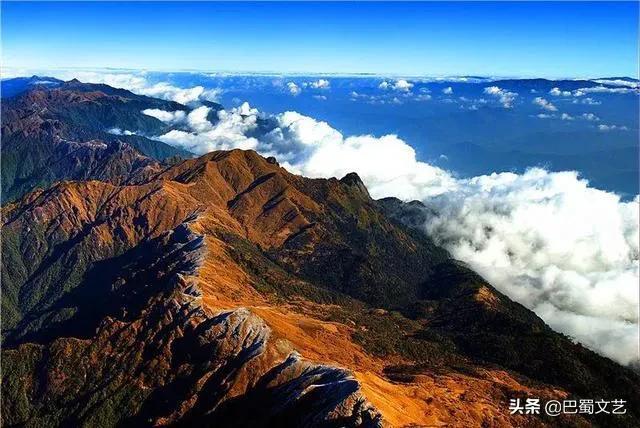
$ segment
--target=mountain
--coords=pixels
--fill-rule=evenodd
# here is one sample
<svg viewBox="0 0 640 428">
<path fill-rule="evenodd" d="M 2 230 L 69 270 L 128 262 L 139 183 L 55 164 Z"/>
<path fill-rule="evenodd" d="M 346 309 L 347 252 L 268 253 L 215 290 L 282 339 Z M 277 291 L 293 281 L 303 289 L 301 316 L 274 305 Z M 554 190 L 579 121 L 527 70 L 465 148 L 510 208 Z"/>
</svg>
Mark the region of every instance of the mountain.
<svg viewBox="0 0 640 428">
<path fill-rule="evenodd" d="M 598 83 L 592 80 L 574 80 L 566 79 L 552 80 L 540 78 L 532 78 L 530 79 L 504 79 L 496 80 L 492 83 L 499 87 L 503 87 L 510 90 L 526 91 L 533 89 L 543 93 L 548 93 L 551 89 L 556 88 L 567 91 L 571 91 L 583 88 L 589 88 L 599 86 L 610 88 L 616 87 L 612 85 Z"/>
<path fill-rule="evenodd" d="M 0 94 L 2 98 L 10 98 L 34 88 L 38 86 L 45 88 L 51 88 L 56 87 L 64 83 L 62 80 L 51 77 L 34 75 L 30 77 L 21 77 L 5 79 L 0 82 Z"/>
<path fill-rule="evenodd" d="M 152 108 L 174 111 L 179 110 L 188 111 L 187 107 L 177 103 L 136 95 L 128 91 L 103 85 L 86 84 L 73 80 L 51 87 L 37 86 L 15 97 L 4 100 L 2 104 L 2 201 L 10 201 L 37 187 L 45 187 L 56 181 L 64 179 L 97 179 L 122 181 L 125 176 L 122 172 L 139 165 L 146 166 L 177 157 L 191 157 L 191 153 L 143 136 L 156 135 L 169 129 L 164 123 L 153 117 L 143 114 L 142 110 Z M 133 135 L 114 134 L 113 129 L 133 131 Z M 121 152 L 120 147 L 125 147 L 126 156 Z"/>
<path fill-rule="evenodd" d="M 424 211 L 395 199 L 373 200 L 356 173 L 337 179 L 311 179 L 291 174 L 274 160 L 248 150 L 221 151 L 162 165 L 122 142 L 107 144 L 114 167 L 78 172 L 80 176 L 37 188 L 2 206 L 2 423 L 7 426 L 381 426 L 611 426 L 631 427 L 640 424 L 640 376 L 552 331 L 537 315 L 505 296 L 415 227 Z M 525 397 L 547 399 L 584 398 L 627 399 L 627 415 L 567 415 L 556 417 L 509 414 L 509 399 Z M 21 122 L 21 132 L 73 132 L 78 144 L 98 144 L 80 138 L 94 131 L 69 118 L 55 131 L 43 131 L 38 120 Z M 79 116 L 74 95 L 55 102 L 58 117 Z M 119 121 L 127 110 L 116 102 L 110 105 Z M 13 104 L 2 115 L 21 118 Z M 72 91 L 82 98 L 93 92 Z M 35 140 L 13 140 L 16 146 Z M 111 96 L 105 88 L 98 99 Z"/>
</svg>

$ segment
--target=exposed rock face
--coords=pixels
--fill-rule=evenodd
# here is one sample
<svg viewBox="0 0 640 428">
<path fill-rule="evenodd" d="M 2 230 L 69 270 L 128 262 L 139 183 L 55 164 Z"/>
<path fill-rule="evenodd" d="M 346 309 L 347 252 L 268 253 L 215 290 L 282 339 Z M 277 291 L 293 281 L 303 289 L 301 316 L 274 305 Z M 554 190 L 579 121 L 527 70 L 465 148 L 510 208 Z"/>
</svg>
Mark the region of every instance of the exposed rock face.
<svg viewBox="0 0 640 428">
<path fill-rule="evenodd" d="M 346 370 L 309 363 L 293 352 L 287 356 L 270 342 L 270 329 L 260 318 L 243 308 L 213 314 L 202 305 L 202 294 L 195 279 L 206 253 L 204 237 L 192 233 L 186 223 L 141 245 L 105 265 L 98 265 L 87 273 L 92 280 L 90 293 L 102 303 L 97 307 L 88 299 L 78 300 L 75 314 L 61 325 L 47 326 L 46 333 L 33 335 L 28 339 L 39 343 L 22 343 L 3 353 L 4 372 L 12 376 L 3 382 L 3 422 L 8 425 L 43 426 L 47 425 L 134 426 L 179 423 L 185 424 L 211 422 L 250 426 L 278 426 L 278 421 L 296 421 L 301 426 L 380 426 L 382 417 L 363 397 L 357 381 Z M 70 331 L 66 325 L 79 325 L 74 338 L 57 336 Z M 248 415 L 245 406 L 252 403 L 254 410 Z"/>
<path fill-rule="evenodd" d="M 2 424 L 9 426 L 383 426 L 607 426 L 638 426 L 640 404 L 639 375 L 593 353 L 552 331 L 535 314 L 509 299 L 414 228 L 402 224 L 406 207 L 399 201 L 372 201 L 356 175 L 326 180 L 298 177 L 252 151 L 216 152 L 159 168 L 120 145 L 108 159 L 120 158 L 129 167 L 120 169 L 96 155 L 105 149 L 98 140 L 80 140 L 95 147 L 94 174 L 77 173 L 79 181 L 58 182 L 3 206 L 2 255 Z M 553 419 L 508 413 L 508 399 L 525 396 L 543 398 L 621 398 L 627 400 L 627 415 L 612 418 L 575 415 Z M 97 96 L 87 86 L 67 103 Z M 99 91 L 109 97 L 120 95 L 107 87 Z"/>
<path fill-rule="evenodd" d="M 378 205 L 385 213 L 388 217 L 396 220 L 410 227 L 421 230 L 424 226 L 430 214 L 428 210 L 422 202 L 416 200 L 406 203 L 394 197 L 387 197 L 376 201 Z"/>
<path fill-rule="evenodd" d="M 360 193 L 367 198 L 371 198 L 366 187 L 359 176 L 355 173 L 349 173 L 340 180 L 340 182 L 353 187 Z"/>
</svg>

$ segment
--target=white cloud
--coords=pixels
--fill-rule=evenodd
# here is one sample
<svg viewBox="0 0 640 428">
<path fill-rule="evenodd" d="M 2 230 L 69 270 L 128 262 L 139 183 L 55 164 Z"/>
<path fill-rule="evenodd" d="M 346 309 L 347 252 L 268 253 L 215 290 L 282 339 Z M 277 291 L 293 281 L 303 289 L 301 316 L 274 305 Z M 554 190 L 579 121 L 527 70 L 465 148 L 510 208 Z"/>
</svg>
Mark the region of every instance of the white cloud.
<svg viewBox="0 0 640 428">
<path fill-rule="evenodd" d="M 598 125 L 598 130 L 605 132 L 618 130 L 619 131 L 624 131 L 628 130 L 628 127 L 624 126 L 616 125 L 611 125 L 602 124 Z"/>
<path fill-rule="evenodd" d="M 196 154 L 202 154 L 217 150 L 227 150 L 235 148 L 248 149 L 254 149 L 258 148 L 258 141 L 254 138 L 246 135 L 257 128 L 258 111 L 250 107 L 247 103 L 243 103 L 240 107 L 229 110 L 222 110 L 218 112 L 218 121 L 213 125 L 206 119 L 211 109 L 205 106 L 199 107 L 188 114 L 186 121 L 191 128 L 191 132 L 180 130 L 172 130 L 165 134 L 155 138 L 168 144 L 183 148 Z"/>
<path fill-rule="evenodd" d="M 597 79 L 592 81 L 594 81 L 594 82 L 606 85 L 615 86 L 619 86 L 631 88 L 638 88 L 640 87 L 640 83 L 637 81 L 631 81 L 619 79 Z"/>
<path fill-rule="evenodd" d="M 154 117 L 166 123 L 171 124 L 176 124 L 185 121 L 186 117 L 186 113 L 183 111 L 175 111 L 171 112 L 158 109 L 146 109 L 142 111 L 143 114 Z"/>
<path fill-rule="evenodd" d="M 400 91 L 409 91 L 414 85 L 406 80 L 402 79 L 398 79 L 393 86 L 394 89 Z"/>
<path fill-rule="evenodd" d="M 187 116 L 186 121 L 190 128 L 196 132 L 206 132 L 211 130 L 213 126 L 207 119 L 209 113 L 211 109 L 205 106 L 201 106 L 191 111 Z M 243 104 L 238 111 L 242 111 Z"/>
<path fill-rule="evenodd" d="M 555 117 L 555 116 L 551 114 L 542 113 L 538 114 L 535 116 L 541 119 L 547 119 Z"/>
<path fill-rule="evenodd" d="M 580 116 L 584 119 L 590 121 L 599 121 L 600 119 L 599 117 L 592 113 L 584 113 Z"/>
<path fill-rule="evenodd" d="M 202 86 L 196 86 L 191 88 L 183 89 L 164 82 L 162 82 L 146 87 L 141 87 L 132 89 L 133 92 L 140 94 L 178 102 L 182 104 L 190 104 L 202 101 L 217 101 L 222 92 L 220 89 L 206 89 Z"/>
<path fill-rule="evenodd" d="M 428 89 L 422 87 L 417 95 L 410 91 L 392 92 L 390 91 L 382 94 L 370 95 L 364 93 L 360 93 L 356 91 L 350 91 L 349 96 L 351 101 L 356 101 L 361 100 L 373 105 L 396 104 L 402 104 L 410 101 L 421 102 L 430 100 L 432 98 Z"/>
<path fill-rule="evenodd" d="M 594 100 L 593 98 L 587 97 L 585 98 L 579 99 L 575 99 L 571 102 L 574 104 L 578 104 L 595 105 L 599 105 L 603 104 L 599 101 Z"/>
<path fill-rule="evenodd" d="M 533 104 L 537 105 L 543 109 L 549 111 L 557 111 L 557 107 L 547 100 L 541 97 L 536 97 L 533 101 L 532 100 Z"/>
<path fill-rule="evenodd" d="M 568 97 L 572 96 L 572 92 L 570 91 L 565 91 L 561 90 L 557 87 L 553 87 L 548 93 L 554 96 L 561 96 Z"/>
<path fill-rule="evenodd" d="M 296 83 L 292 82 L 288 82 L 287 85 L 287 87 L 292 96 L 296 96 L 300 94 L 301 93 L 301 89 Z"/>
<path fill-rule="evenodd" d="M 517 93 L 508 91 L 504 89 L 500 88 L 496 86 L 493 86 L 484 88 L 484 93 L 491 95 L 497 98 L 504 108 L 511 108 L 513 105 L 513 103 L 518 95 Z"/>
<path fill-rule="evenodd" d="M 285 162 L 290 169 L 304 175 L 314 177 L 341 177 L 355 170 L 366 183 L 372 196 L 378 198 L 386 196 L 397 196 L 407 199 L 422 198 L 442 191 L 453 183 L 454 179 L 445 171 L 427 164 L 417 161 L 414 149 L 393 134 L 380 137 L 365 135 L 346 137 L 325 122 L 321 122 L 295 112 L 287 112 L 277 116 L 278 127 L 265 138 L 269 152 Z"/>
<path fill-rule="evenodd" d="M 386 80 L 380 83 L 378 87 L 383 90 L 392 89 L 396 91 L 405 92 L 409 91 L 413 88 L 414 84 L 404 79 L 399 79 L 392 83 L 387 81 Z"/>
<path fill-rule="evenodd" d="M 121 128 L 112 128 L 106 131 L 109 133 L 115 135 L 125 135 L 123 136 L 135 135 L 136 133 L 132 131 L 120 129 Z"/>
<path fill-rule="evenodd" d="M 452 94 L 453 92 L 452 86 L 451 88 L 450 86 L 445 88 L 441 91 L 445 94 Z"/>
<path fill-rule="evenodd" d="M 598 87 L 581 88 L 574 91 L 573 94 L 575 96 L 582 96 L 588 93 L 598 93 L 621 94 L 636 94 L 640 93 L 637 88 L 621 87 L 612 88 L 603 86 L 596 86 Z"/>
<path fill-rule="evenodd" d="M 314 95 L 313 98 L 321 101 L 325 101 L 327 100 L 327 96 L 323 95 Z"/>
<path fill-rule="evenodd" d="M 330 87 L 330 83 L 328 80 L 324 79 L 320 79 L 318 80 L 310 83 L 309 86 L 314 89 L 329 89 Z"/>
<path fill-rule="evenodd" d="M 561 116 L 561 120 L 569 121 L 573 121 L 574 119 L 574 117 L 566 113 L 562 113 Z"/>
<path fill-rule="evenodd" d="M 638 198 L 633 202 L 621 202 L 618 196 L 591 188 L 573 172 L 551 173 L 541 169 L 532 169 L 523 174 L 503 173 L 460 180 L 450 191 L 424 201 L 434 214 L 425 225 L 429 234 L 449 249 L 456 258 L 466 261 L 505 294 L 533 310 L 554 328 L 572 336 L 586 345 L 625 364 L 637 357 L 638 257 Z"/>
</svg>

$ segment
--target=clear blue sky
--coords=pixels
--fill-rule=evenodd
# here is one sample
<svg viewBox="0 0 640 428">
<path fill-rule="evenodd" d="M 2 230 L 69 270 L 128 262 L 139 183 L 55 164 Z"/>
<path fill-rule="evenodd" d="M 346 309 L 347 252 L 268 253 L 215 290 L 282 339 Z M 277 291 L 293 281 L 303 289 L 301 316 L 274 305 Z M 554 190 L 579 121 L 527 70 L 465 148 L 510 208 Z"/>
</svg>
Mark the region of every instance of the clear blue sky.
<svg viewBox="0 0 640 428">
<path fill-rule="evenodd" d="M 78 3 L 24 3 L 2 2 L 2 37 L 4 66 L 37 69 L 73 67 L 110 67 L 163 70 L 314 72 L 361 72 L 414 75 L 482 75 L 569 77 L 622 75 L 637 77 L 638 3 L 620 3 L 545 3 L 167 3 Z"/>
</svg>

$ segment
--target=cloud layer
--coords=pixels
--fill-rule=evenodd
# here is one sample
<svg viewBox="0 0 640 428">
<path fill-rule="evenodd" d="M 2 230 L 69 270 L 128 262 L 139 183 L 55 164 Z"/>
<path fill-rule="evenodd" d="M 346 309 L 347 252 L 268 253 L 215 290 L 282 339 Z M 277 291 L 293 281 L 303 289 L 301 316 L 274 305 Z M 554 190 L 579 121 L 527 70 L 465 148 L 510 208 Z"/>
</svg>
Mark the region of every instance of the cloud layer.
<svg viewBox="0 0 640 428">
<path fill-rule="evenodd" d="M 555 329 L 571 336 L 591 348 L 624 364 L 637 359 L 638 265 L 638 200 L 623 203 L 616 195 L 591 188 L 573 172 L 550 173 L 542 169 L 532 169 L 523 174 L 504 173 L 459 180 L 455 189 L 424 201 L 436 213 L 426 224 L 427 232 L 450 250 L 455 257 L 465 261 L 507 295 L 533 310 Z"/>
</svg>

